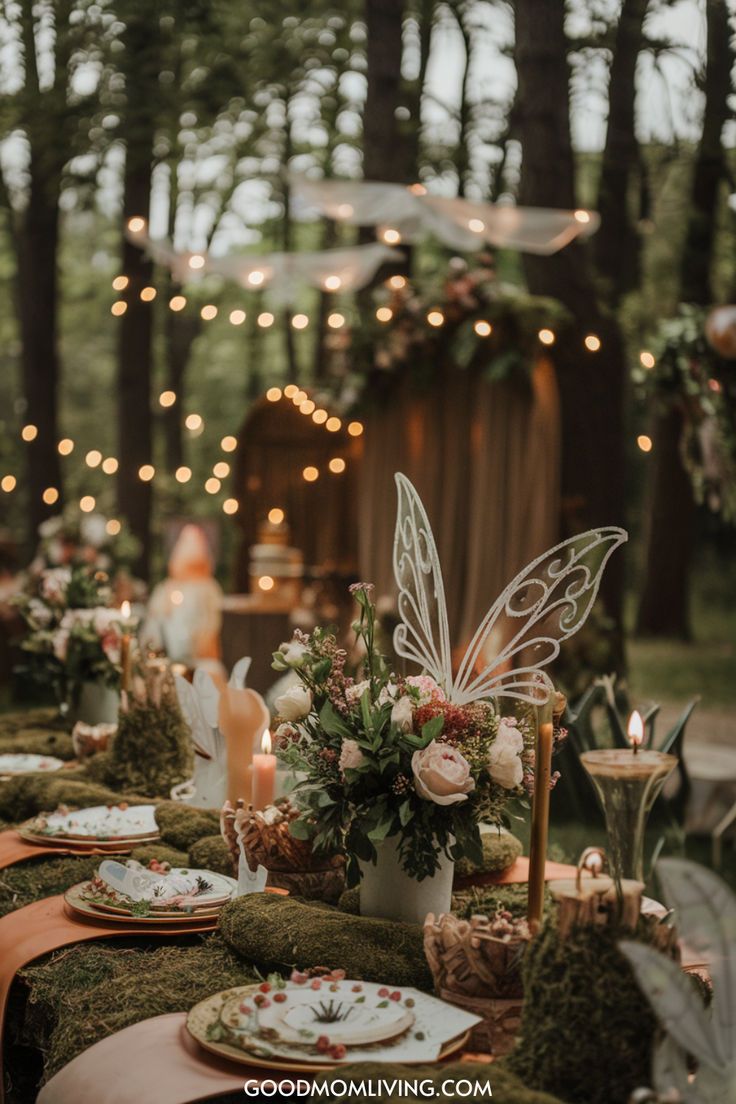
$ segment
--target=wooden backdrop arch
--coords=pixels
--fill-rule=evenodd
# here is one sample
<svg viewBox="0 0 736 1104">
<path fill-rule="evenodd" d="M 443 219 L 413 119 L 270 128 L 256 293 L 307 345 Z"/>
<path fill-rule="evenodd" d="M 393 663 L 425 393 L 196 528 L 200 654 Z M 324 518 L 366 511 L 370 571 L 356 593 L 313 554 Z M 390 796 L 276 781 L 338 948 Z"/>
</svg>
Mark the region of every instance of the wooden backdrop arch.
<svg viewBox="0 0 736 1104">
<path fill-rule="evenodd" d="M 275 403 L 263 398 L 251 408 L 241 428 L 234 469 L 235 487 L 240 506 L 236 519 L 242 536 L 234 572 L 236 586 L 241 592 L 249 589 L 248 563 L 250 546 L 258 542 L 258 529 L 272 507 L 283 508 L 290 528 L 290 545 L 303 551 L 305 568 L 348 578 L 357 572 L 357 532 L 358 528 L 357 467 L 362 451 L 362 438 L 349 437 L 344 427 L 333 433 L 300 412 L 288 398 L 283 397 Z M 345 459 L 346 467 L 342 473 L 331 473 L 328 462 L 335 458 Z M 302 472 L 309 466 L 317 468 L 320 477 L 314 482 L 305 481 Z"/>
<path fill-rule="evenodd" d="M 536 360 L 528 377 L 518 375 L 492 383 L 481 371 L 442 367 L 422 392 L 407 370 L 396 377 L 390 392 L 365 420 L 365 448 L 360 470 L 359 558 L 361 578 L 375 582 L 377 595 L 395 594 L 392 572 L 392 546 L 396 511 L 395 471 L 403 471 L 415 484 L 423 500 L 433 528 L 443 569 L 453 647 L 466 645 L 489 606 L 518 571 L 559 540 L 560 508 L 560 417 L 556 378 L 552 362 L 544 355 Z"/>
</svg>

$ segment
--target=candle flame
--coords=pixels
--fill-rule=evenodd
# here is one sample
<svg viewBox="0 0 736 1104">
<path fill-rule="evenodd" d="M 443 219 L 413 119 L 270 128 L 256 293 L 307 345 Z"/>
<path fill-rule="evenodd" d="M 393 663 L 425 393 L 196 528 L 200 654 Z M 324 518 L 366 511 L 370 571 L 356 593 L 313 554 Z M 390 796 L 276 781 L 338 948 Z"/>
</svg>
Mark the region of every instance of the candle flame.
<svg viewBox="0 0 736 1104">
<path fill-rule="evenodd" d="M 130 616 L 131 608 L 129 600 L 124 600 L 121 604 L 121 614 L 124 619 L 128 619 Z"/>
<path fill-rule="evenodd" d="M 644 726 L 641 714 L 636 710 L 634 710 L 629 720 L 628 727 L 628 737 L 634 749 L 642 745 L 644 738 Z"/>
<path fill-rule="evenodd" d="M 261 749 L 263 754 L 270 754 L 272 749 L 272 741 L 270 732 L 266 730 L 263 735 L 261 743 Z"/>
</svg>

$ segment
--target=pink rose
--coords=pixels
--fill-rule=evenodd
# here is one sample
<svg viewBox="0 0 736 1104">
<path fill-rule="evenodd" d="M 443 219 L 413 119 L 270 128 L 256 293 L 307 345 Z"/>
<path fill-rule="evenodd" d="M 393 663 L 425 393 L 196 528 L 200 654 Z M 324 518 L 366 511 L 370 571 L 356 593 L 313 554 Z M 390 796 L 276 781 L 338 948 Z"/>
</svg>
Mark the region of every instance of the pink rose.
<svg viewBox="0 0 736 1104">
<path fill-rule="evenodd" d="M 356 741 L 346 737 L 342 742 L 339 760 L 339 768 L 343 774 L 348 769 L 357 769 L 365 761 L 365 757 L 361 749 Z"/>
<path fill-rule="evenodd" d="M 456 749 L 447 744 L 432 740 L 425 748 L 415 752 L 412 757 L 412 768 L 415 778 L 415 788 L 420 797 L 444 806 L 467 800 L 467 794 L 475 789 L 475 781 L 472 776 L 468 762 Z"/>
<path fill-rule="evenodd" d="M 524 748 L 523 734 L 517 728 L 515 719 L 500 718 L 497 735 L 490 749 L 488 762 L 490 775 L 496 783 L 506 789 L 514 789 L 521 785 L 523 778 L 523 766 L 521 758 Z"/>
</svg>

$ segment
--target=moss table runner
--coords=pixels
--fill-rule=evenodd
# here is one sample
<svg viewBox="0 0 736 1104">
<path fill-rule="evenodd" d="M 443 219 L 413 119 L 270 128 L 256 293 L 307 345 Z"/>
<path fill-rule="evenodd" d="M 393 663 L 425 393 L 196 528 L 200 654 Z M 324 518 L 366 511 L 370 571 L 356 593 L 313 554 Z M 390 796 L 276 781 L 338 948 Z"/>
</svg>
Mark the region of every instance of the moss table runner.
<svg viewBox="0 0 736 1104">
<path fill-rule="evenodd" d="M 3 1036 L 5 1014 L 9 992 L 16 974 L 21 968 L 35 959 L 64 946 L 79 942 L 116 937 L 178 935 L 213 931 L 212 923 L 196 923 L 175 929 L 168 925 L 88 922 L 69 912 L 62 895 L 56 895 L 33 903 L 11 913 L 0 919 L 0 1040 Z M 2 1057 L 0 1052 L 0 1104 L 4 1097 L 2 1070 Z"/>
<path fill-rule="evenodd" d="M 481 887 L 487 885 L 504 885 L 524 883 L 528 881 L 529 858 L 521 856 L 512 865 L 502 872 L 475 873 L 464 876 L 456 876 L 453 883 L 453 889 L 460 890 L 476 886 Z M 575 877 L 578 871 L 575 866 L 548 861 L 545 865 L 545 881 Z"/>
</svg>

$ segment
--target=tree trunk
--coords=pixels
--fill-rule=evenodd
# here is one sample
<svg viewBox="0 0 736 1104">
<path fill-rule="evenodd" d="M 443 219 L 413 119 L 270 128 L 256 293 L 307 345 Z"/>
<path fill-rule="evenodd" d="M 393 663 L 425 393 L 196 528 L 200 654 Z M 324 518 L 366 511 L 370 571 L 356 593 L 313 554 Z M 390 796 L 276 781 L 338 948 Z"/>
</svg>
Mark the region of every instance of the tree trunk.
<svg viewBox="0 0 736 1104">
<path fill-rule="evenodd" d="M 200 332 L 202 323 L 199 314 L 189 311 L 175 312 L 167 309 L 165 320 L 167 375 L 167 388 L 176 393 L 176 402 L 164 410 L 163 419 L 167 470 L 172 473 L 184 463 L 182 424 L 186 393 L 185 378 L 193 344 Z M 181 285 L 169 280 L 169 297 L 182 294 Z"/>
<path fill-rule="evenodd" d="M 649 0 L 624 0 L 618 23 L 608 88 L 609 110 L 606 141 L 602 157 L 598 201 L 601 225 L 593 240 L 597 269 L 612 304 L 618 303 L 623 294 L 638 285 L 640 241 L 635 221 L 631 216 L 633 182 L 639 160 L 639 151 L 635 131 L 635 78 L 638 59 L 643 43 L 643 28 Z"/>
<path fill-rule="evenodd" d="M 38 431 L 34 440 L 24 446 L 27 450 L 28 510 L 29 539 L 35 543 L 38 525 L 46 516 L 59 513 L 62 503 L 44 504 L 42 497 L 45 488 L 54 487 L 62 494 L 61 468 L 58 451 L 58 395 L 60 371 L 57 337 L 57 306 L 58 284 L 57 259 L 59 228 L 59 178 L 55 168 L 50 175 L 33 143 L 30 152 L 28 204 L 22 215 L 17 230 L 18 306 L 22 352 L 23 391 L 26 401 L 25 422 L 36 426 Z"/>
<path fill-rule="evenodd" d="M 617 321 L 600 311 L 584 246 L 572 245 L 550 257 L 525 256 L 524 263 L 530 289 L 534 294 L 554 296 L 564 302 L 575 319 L 558 338 L 555 359 L 560 387 L 563 436 L 562 486 L 565 500 L 576 507 L 573 528 L 624 523 L 624 473 L 623 416 L 626 369 L 623 343 Z M 575 207 L 574 164 L 569 121 L 569 76 L 563 5 L 541 0 L 518 0 L 516 7 L 516 62 L 518 82 L 516 109 L 517 134 L 523 146 L 519 201 L 523 204 L 569 208 Z M 625 560 L 620 554 L 612 558 L 603 579 L 602 593 L 607 611 L 617 625 L 617 650 L 622 657 L 621 628 Z M 583 338 L 590 333 L 597 335 L 602 343 L 598 352 L 588 352 Z"/>
<path fill-rule="evenodd" d="M 410 183 L 411 177 L 407 172 L 407 148 L 402 135 L 397 110 L 402 105 L 401 70 L 404 0 L 365 0 L 365 17 L 367 32 L 366 56 L 367 64 L 367 92 L 363 116 L 363 171 L 365 179 Z"/>
<path fill-rule="evenodd" d="M 638 617 L 638 629 L 642 634 L 690 639 L 689 583 L 696 519 L 696 506 L 689 476 L 683 464 L 680 443 L 684 427 L 682 412 L 677 407 L 657 416 L 653 433 L 654 467 L 646 560 L 646 571 Z M 729 116 L 728 97 L 731 90 L 730 73 L 733 57 L 726 0 L 707 0 L 707 53 L 703 125 L 693 173 L 689 219 L 681 266 L 681 300 L 706 305 L 712 302 L 711 268 L 717 219 L 719 191 L 726 172 L 721 135 Z"/>
<path fill-rule="evenodd" d="M 670 636 L 690 640 L 689 605 L 689 578 L 695 526 L 695 510 L 690 478 L 682 463 L 680 445 L 684 424 L 682 410 L 678 407 L 672 407 L 657 419 L 653 434 L 653 483 L 646 559 L 645 578 L 638 615 L 637 631 L 644 635 Z"/>
</svg>

